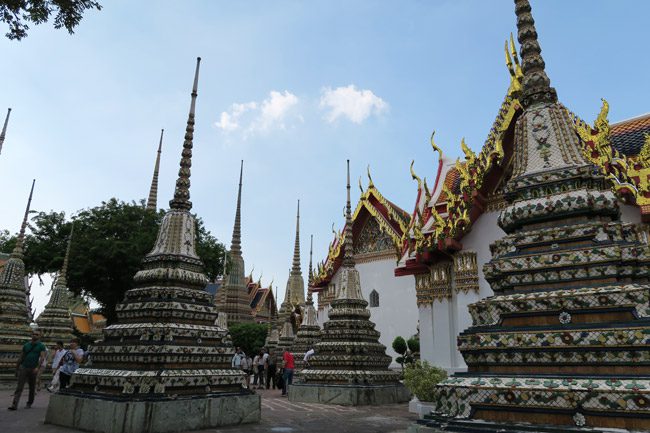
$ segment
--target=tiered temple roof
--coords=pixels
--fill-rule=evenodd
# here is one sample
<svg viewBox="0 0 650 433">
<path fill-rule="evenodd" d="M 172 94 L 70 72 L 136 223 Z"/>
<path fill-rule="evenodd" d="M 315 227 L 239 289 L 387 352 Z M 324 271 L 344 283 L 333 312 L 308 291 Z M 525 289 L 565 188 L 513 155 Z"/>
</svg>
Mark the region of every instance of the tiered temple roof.
<svg viewBox="0 0 650 433">
<path fill-rule="evenodd" d="M 27 226 L 29 212 L 33 194 L 35 180 L 32 185 L 22 223 L 13 252 L 5 263 L 0 274 L 0 383 L 15 382 L 16 365 L 20 355 L 22 347 L 30 338 L 31 332 L 30 324 L 31 320 L 31 315 L 28 309 L 28 302 L 25 284 L 25 266 L 23 260 L 23 252 L 25 233 Z"/>
<path fill-rule="evenodd" d="M 466 431 L 483 419 L 482 432 L 533 430 L 528 423 L 545 424 L 545 431 L 566 432 L 571 426 L 610 427 L 645 431 L 650 428 L 650 350 L 645 337 L 650 331 L 648 308 L 650 250 L 645 226 L 620 222 L 620 199 L 627 197 L 638 204 L 645 196 L 642 190 L 633 188 L 635 180 L 624 177 L 626 160 L 612 147 L 611 130 L 606 121 L 607 103 L 593 128 L 587 126 L 561 105 L 546 73 L 528 0 L 514 0 L 522 63 L 514 68 L 508 111 L 504 110 L 481 155 L 493 156 L 478 160 L 468 151 L 466 167 L 457 166 L 461 179 L 460 193 L 447 199 L 447 218 L 431 208 L 429 197 L 418 201 L 398 272 L 414 273 L 436 260 L 436 251 L 451 251 L 460 249 L 459 239 L 483 210 L 489 191 L 501 191 L 505 201 L 497 222 L 507 235 L 491 245 L 492 260 L 484 266 L 484 275 L 496 294 L 469 306 L 474 324 L 458 336 L 458 345 L 469 372 L 456 374 L 436 386 L 435 413 L 425 424 L 448 431 Z M 491 174 L 504 171 L 499 164 L 508 164 L 504 177 Z M 502 177 L 501 186 L 489 176 Z"/>
<path fill-rule="evenodd" d="M 187 124 L 179 173 L 170 207 L 163 220 L 153 249 L 143 260 L 142 267 L 134 277 L 134 288 L 126 292 L 124 301 L 116 307 L 117 322 L 104 329 L 104 340 L 92 348 L 92 367 L 82 367 L 73 375 L 71 387 L 64 392 L 85 398 L 100 397 L 140 399 L 151 401 L 167 400 L 177 396 L 210 397 L 228 393 L 243 394 L 244 374 L 231 368 L 230 362 L 234 352 L 227 329 L 218 325 L 218 313 L 205 289 L 207 278 L 203 271 L 203 264 L 196 252 L 196 222 L 190 211 L 190 176 L 196 99 L 200 59 L 197 60 L 190 111 Z M 48 412 L 48 417 L 57 417 Z"/>
</svg>

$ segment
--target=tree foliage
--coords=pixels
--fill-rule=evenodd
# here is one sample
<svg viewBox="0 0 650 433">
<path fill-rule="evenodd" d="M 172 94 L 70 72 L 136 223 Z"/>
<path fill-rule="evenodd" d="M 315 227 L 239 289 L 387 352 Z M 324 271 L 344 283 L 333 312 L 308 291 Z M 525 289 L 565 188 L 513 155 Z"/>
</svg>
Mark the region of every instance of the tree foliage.
<svg viewBox="0 0 650 433">
<path fill-rule="evenodd" d="M 434 391 L 435 385 L 447 377 L 446 371 L 440 368 L 431 365 L 426 361 L 417 361 L 406 366 L 404 373 L 404 385 L 421 401 L 425 401 L 429 402 L 434 401 L 435 396 Z"/>
<path fill-rule="evenodd" d="M 133 287 L 133 277 L 140 268 L 142 259 L 153 247 L 164 212 L 147 211 L 141 204 L 123 202 L 113 198 L 96 207 L 80 211 L 74 218 L 74 229 L 67 280 L 69 289 L 78 295 L 90 295 L 102 305 L 102 311 L 110 324 L 115 318 L 115 307 L 123 298 L 125 292 Z M 40 276 L 47 273 L 55 273 L 61 269 L 72 222 L 66 219 L 64 212 L 35 212 L 30 222 L 31 233 L 25 239 L 25 264 L 27 273 Z M 213 279 L 222 273 L 223 268 L 224 246 L 206 230 L 201 219 L 197 217 L 197 253 L 204 261 L 208 278 Z M 8 237 L 0 231 L 0 252 L 11 252 L 15 243 L 15 237 Z"/>
<path fill-rule="evenodd" d="M 265 324 L 249 323 L 234 323 L 229 325 L 229 329 L 233 344 L 236 347 L 241 347 L 245 354 L 253 357 L 260 349 L 264 347 L 265 341 L 267 334 L 267 327 Z"/>
<path fill-rule="evenodd" d="M 56 29 L 65 28 L 70 34 L 74 34 L 74 29 L 80 22 L 85 12 L 94 9 L 101 10 L 102 7 L 98 1 L 94 0 L 0 0 L 0 20 L 4 22 L 9 26 L 9 31 L 4 35 L 8 38 L 14 40 L 20 40 L 26 37 L 29 29 L 29 22 L 37 25 L 47 22 L 53 14 L 54 20 L 53 24 Z"/>
</svg>

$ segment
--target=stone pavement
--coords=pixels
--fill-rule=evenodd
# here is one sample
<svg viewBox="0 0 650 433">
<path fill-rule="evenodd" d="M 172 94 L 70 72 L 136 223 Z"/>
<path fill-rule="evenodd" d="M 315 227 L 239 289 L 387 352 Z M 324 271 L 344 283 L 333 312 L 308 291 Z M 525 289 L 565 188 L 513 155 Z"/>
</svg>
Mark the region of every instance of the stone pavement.
<svg viewBox="0 0 650 433">
<path fill-rule="evenodd" d="M 259 390 L 262 397 L 262 421 L 258 424 L 252 424 L 200 431 L 202 433 L 214 432 L 235 433 L 304 433 L 359 433 L 363 432 L 374 433 L 391 433 L 406 432 L 407 427 L 416 420 L 416 416 L 408 412 L 408 404 L 359 407 L 348 407 L 318 404 L 291 403 L 276 390 Z M 13 412 L 6 409 L 11 403 L 12 391 L 0 390 L 0 431 L 10 433 L 70 433 L 76 431 L 61 427 L 43 424 L 49 396 L 45 390 L 38 393 L 34 405 L 31 409 L 24 409 L 28 390 L 23 393 L 18 411 Z"/>
</svg>

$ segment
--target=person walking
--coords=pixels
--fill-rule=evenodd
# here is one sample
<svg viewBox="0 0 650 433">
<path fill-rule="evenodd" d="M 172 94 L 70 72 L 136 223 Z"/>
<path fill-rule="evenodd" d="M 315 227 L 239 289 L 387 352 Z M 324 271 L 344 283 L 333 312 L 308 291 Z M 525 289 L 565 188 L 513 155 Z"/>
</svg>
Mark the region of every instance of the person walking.
<svg viewBox="0 0 650 433">
<path fill-rule="evenodd" d="M 283 355 L 283 385 L 282 394 L 284 397 L 287 393 L 288 385 L 292 384 L 293 375 L 295 366 L 293 354 L 287 349 L 285 349 Z"/>
<path fill-rule="evenodd" d="M 63 355 L 59 364 L 59 372 L 60 388 L 64 389 L 68 387 L 72 374 L 78 369 L 79 365 L 83 360 L 84 355 L 84 351 L 79 347 L 80 341 L 78 338 L 73 338 L 70 342 L 70 347 Z"/>
<path fill-rule="evenodd" d="M 271 351 L 268 357 L 267 368 L 267 376 L 266 389 L 270 389 L 272 387 L 273 390 L 278 388 L 276 376 L 277 372 L 276 361 L 276 355 L 274 351 Z"/>
<path fill-rule="evenodd" d="M 46 351 L 46 347 L 40 340 L 41 335 L 39 331 L 33 331 L 31 337 L 31 341 L 24 344 L 22 349 L 20 358 L 16 366 L 17 386 L 13 398 L 12 405 L 7 409 L 12 410 L 17 410 L 19 401 L 25 384 L 28 381 L 29 390 L 29 394 L 26 408 L 31 408 L 35 396 L 36 380 L 41 366 L 45 358 Z"/>
<path fill-rule="evenodd" d="M 268 357 L 268 353 L 265 352 L 265 348 L 260 351 L 260 356 L 258 360 L 258 370 L 259 378 L 258 389 L 263 389 L 264 387 L 264 376 Z"/>
<path fill-rule="evenodd" d="M 253 386 L 257 386 L 258 385 L 259 373 L 258 367 L 260 355 L 259 352 L 253 359 L 252 363 L 252 367 L 254 376 L 253 381 Z"/>
<path fill-rule="evenodd" d="M 59 371 L 59 365 L 62 358 L 65 353 L 64 345 L 62 341 L 57 341 L 53 349 L 53 356 L 51 365 L 52 371 L 52 379 L 50 383 L 46 386 L 46 390 L 50 392 L 54 392 L 58 391 L 60 382 Z"/>
</svg>

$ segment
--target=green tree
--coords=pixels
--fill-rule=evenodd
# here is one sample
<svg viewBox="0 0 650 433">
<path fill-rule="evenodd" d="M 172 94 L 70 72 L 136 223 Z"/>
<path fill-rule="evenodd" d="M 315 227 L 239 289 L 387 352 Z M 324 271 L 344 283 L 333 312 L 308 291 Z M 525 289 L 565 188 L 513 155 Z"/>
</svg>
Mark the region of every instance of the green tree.
<svg viewBox="0 0 650 433">
<path fill-rule="evenodd" d="M 417 361 L 408 365 L 404 372 L 404 385 L 421 401 L 433 402 L 435 398 L 435 385 L 447 377 L 446 371 L 440 368 L 431 365 L 426 361 Z"/>
<path fill-rule="evenodd" d="M 94 9 L 101 10 L 102 7 L 98 1 L 92 0 L 0 0 L 0 20 L 8 24 L 10 30 L 4 35 L 8 38 L 14 40 L 20 40 L 26 37 L 29 27 L 28 23 L 32 23 L 37 25 L 48 21 L 53 14 L 54 16 L 54 26 L 56 29 L 65 28 L 70 34 L 74 34 L 74 29 L 80 22 L 85 12 Z"/>
<path fill-rule="evenodd" d="M 236 347 L 241 347 L 245 354 L 253 357 L 264 345 L 267 334 L 267 325 L 254 323 L 234 323 L 229 325 L 229 329 L 233 344 Z"/>
<path fill-rule="evenodd" d="M 153 247 L 164 212 L 151 212 L 135 202 L 126 203 L 113 198 L 96 207 L 82 210 L 74 217 L 75 229 L 71 250 L 68 274 L 68 286 L 74 293 L 92 296 L 102 305 L 102 311 L 110 324 L 115 320 L 115 307 L 123 298 L 125 292 L 133 287 L 133 277 L 140 268 L 142 259 Z M 25 260 L 26 270 L 29 274 L 40 276 L 47 273 L 55 273 L 61 269 L 72 222 L 66 221 L 64 212 L 36 212 L 30 223 L 31 233 L 26 236 Z M 206 230 L 201 219 L 197 217 L 197 253 L 204 261 L 208 278 L 213 279 L 223 271 L 224 246 Z M 15 243 L 15 237 L 8 237 L 0 232 L 0 252 L 11 252 Z"/>
</svg>

